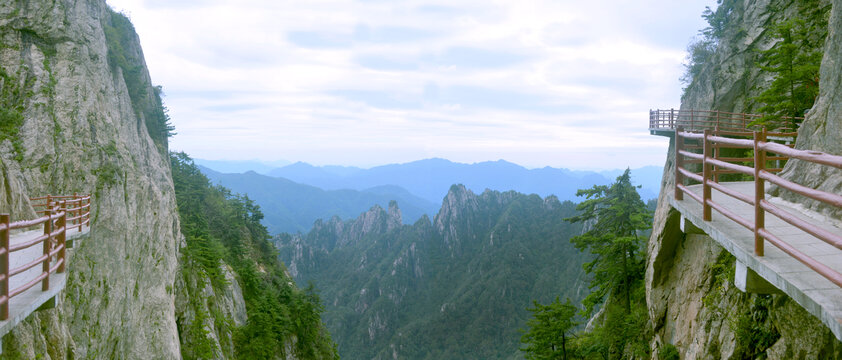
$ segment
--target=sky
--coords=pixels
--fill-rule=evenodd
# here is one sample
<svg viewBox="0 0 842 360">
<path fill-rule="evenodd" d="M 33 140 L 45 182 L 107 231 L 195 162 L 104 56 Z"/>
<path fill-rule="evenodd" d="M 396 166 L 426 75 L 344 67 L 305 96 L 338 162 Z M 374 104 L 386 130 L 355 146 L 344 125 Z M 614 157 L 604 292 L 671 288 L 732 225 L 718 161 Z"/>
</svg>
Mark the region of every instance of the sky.
<svg viewBox="0 0 842 360">
<path fill-rule="evenodd" d="M 467 163 L 502 159 L 532 168 L 548 166 L 590 170 L 663 165 L 669 139 L 648 134 L 648 109 L 679 107 L 687 45 L 706 24 L 700 15 L 706 6 L 715 7 L 716 0 L 529 0 L 507 1 L 483 0 L 436 1 L 416 0 L 296 1 L 276 0 L 107 0 L 109 5 L 131 18 L 140 39 L 153 83 L 163 87 L 165 103 L 177 132 L 169 147 L 201 159 L 284 161 L 302 161 L 317 165 L 373 166 L 436 157 Z"/>
</svg>

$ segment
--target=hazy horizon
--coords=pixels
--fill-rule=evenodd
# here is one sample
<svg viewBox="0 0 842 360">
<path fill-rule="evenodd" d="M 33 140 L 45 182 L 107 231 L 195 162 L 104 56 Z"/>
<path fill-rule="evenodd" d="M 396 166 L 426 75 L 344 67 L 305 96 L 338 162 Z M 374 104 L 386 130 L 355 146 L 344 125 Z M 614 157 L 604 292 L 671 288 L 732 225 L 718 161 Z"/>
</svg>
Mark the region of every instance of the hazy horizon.
<svg viewBox="0 0 842 360">
<path fill-rule="evenodd" d="M 653 165 L 631 166 L 605 168 L 558 166 L 544 165 L 546 166 L 532 167 L 504 159 L 489 160 L 485 160 L 473 162 L 461 162 L 439 157 L 435 157 L 412 160 L 401 162 L 384 163 L 365 166 L 336 164 L 334 163 L 316 164 L 301 160 L 292 161 L 283 159 L 269 160 L 261 160 L 256 158 L 248 159 L 210 159 L 191 156 L 197 162 L 207 161 L 211 162 L 250 163 L 258 163 L 266 166 L 278 168 L 299 163 L 302 163 L 316 167 L 335 167 L 356 168 L 365 170 L 381 166 L 394 165 L 400 165 L 428 160 L 444 160 L 456 164 L 473 165 L 483 163 L 505 162 L 520 166 L 528 170 L 547 168 L 564 169 L 574 171 L 582 171 L 603 172 L 621 170 L 628 168 L 633 169 L 637 169 L 649 167 L 654 167 L 663 168 L 663 164 L 659 165 Z"/>
</svg>

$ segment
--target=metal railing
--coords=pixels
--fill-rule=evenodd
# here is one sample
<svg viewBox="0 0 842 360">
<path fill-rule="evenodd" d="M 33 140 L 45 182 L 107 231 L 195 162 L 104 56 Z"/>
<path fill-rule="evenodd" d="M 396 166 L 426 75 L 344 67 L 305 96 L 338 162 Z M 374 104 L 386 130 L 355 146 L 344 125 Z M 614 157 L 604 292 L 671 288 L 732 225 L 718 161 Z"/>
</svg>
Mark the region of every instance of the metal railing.
<svg viewBox="0 0 842 360">
<path fill-rule="evenodd" d="M 75 194 L 71 196 L 48 196 L 30 199 L 31 201 L 46 200 L 46 202 L 32 205 L 33 207 L 44 208 L 37 213 L 44 215 L 36 219 L 10 222 L 10 214 L 0 214 L 0 321 L 9 319 L 9 303 L 12 298 L 31 288 L 40 282 L 42 291 L 49 290 L 50 273 L 64 273 L 66 265 L 66 235 L 68 228 L 78 227 L 81 232 L 84 225 L 90 226 L 90 195 L 80 196 Z M 27 249 L 39 244 L 43 245 L 43 252 L 40 256 L 27 263 L 10 270 L 10 257 L 13 253 Z M 33 228 L 32 227 L 43 225 L 43 234 L 25 242 L 10 245 L 10 234 L 12 230 Z M 41 273 L 24 284 L 11 290 L 9 282 L 11 278 L 35 267 L 41 263 Z M 69 227 L 68 222 L 74 225 Z"/>
<path fill-rule="evenodd" d="M 842 288 L 842 274 L 819 262 L 784 241 L 765 227 L 765 216 L 767 212 L 805 232 L 837 248 L 842 250 L 842 235 L 828 231 L 768 202 L 765 198 L 765 185 L 767 181 L 792 192 L 842 209 L 842 195 L 817 190 L 789 181 L 774 174 L 782 169 L 766 167 L 769 160 L 795 159 L 842 169 L 842 157 L 821 152 L 795 149 L 787 145 L 767 141 L 767 137 L 781 134 L 771 134 L 764 131 L 745 133 L 715 133 L 709 130 L 698 133 L 686 132 L 679 126 L 675 131 L 675 182 L 674 195 L 676 200 L 683 200 L 684 193 L 703 205 L 703 221 L 711 221 L 711 209 L 715 210 L 754 233 L 754 248 L 756 256 L 764 256 L 764 240 L 769 242 Z M 755 190 L 753 197 L 723 186 L 714 175 L 714 167 L 734 173 L 752 176 Z M 754 207 L 754 218 L 752 222 L 711 199 L 711 189 L 716 189 L 722 193 Z M 714 155 L 714 149 L 721 148 L 752 149 L 754 155 L 750 158 L 727 158 Z M 695 194 L 683 183 L 685 178 L 702 183 L 702 195 Z M 702 170 L 701 174 L 690 171 L 684 166 L 691 163 L 701 164 Z M 730 138 L 725 135 L 751 137 L 751 139 Z M 696 146 L 686 146 L 688 141 L 701 143 Z M 752 161 L 754 166 L 733 163 Z M 697 154 L 693 149 L 702 150 Z"/>
<path fill-rule="evenodd" d="M 717 131 L 743 132 L 747 130 L 760 130 L 764 127 L 771 131 L 795 131 L 804 117 L 779 117 L 773 122 L 762 126 L 750 124 L 765 115 L 759 114 L 736 113 L 712 110 L 680 110 L 674 109 L 664 110 L 658 109 L 650 111 L 649 130 L 671 130 L 680 127 L 689 132 L 700 132 L 706 129 Z"/>
</svg>

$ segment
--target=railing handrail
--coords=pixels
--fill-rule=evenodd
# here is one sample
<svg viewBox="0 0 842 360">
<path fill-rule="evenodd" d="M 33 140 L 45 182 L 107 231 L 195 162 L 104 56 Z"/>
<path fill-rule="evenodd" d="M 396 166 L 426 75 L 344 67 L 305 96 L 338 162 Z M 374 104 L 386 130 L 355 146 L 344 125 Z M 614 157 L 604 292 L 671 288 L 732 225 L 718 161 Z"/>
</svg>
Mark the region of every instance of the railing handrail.
<svg viewBox="0 0 842 360">
<path fill-rule="evenodd" d="M 752 140 L 727 138 L 706 128 L 702 133 L 685 132 L 679 125 L 675 130 L 675 181 L 674 196 L 676 200 L 683 200 L 684 193 L 703 205 L 703 221 L 711 221 L 711 209 L 715 210 L 746 228 L 753 231 L 755 239 L 755 255 L 764 257 L 764 241 L 768 241 L 783 251 L 812 269 L 838 286 L 842 287 L 842 274 L 826 265 L 819 262 L 782 240 L 765 227 L 765 212 L 771 213 L 784 221 L 837 248 L 842 249 L 842 236 L 833 233 L 800 218 L 794 214 L 778 207 L 765 200 L 765 180 L 795 193 L 842 209 L 842 196 L 808 187 L 792 182 L 773 173 L 782 169 L 766 169 L 767 153 L 777 154 L 775 160 L 791 158 L 842 169 L 842 157 L 817 151 L 794 149 L 778 143 L 767 141 L 768 133 L 764 130 L 752 132 Z M 755 196 L 752 198 L 720 185 L 712 166 L 728 169 L 734 173 L 746 174 L 754 177 Z M 747 203 L 755 208 L 753 222 L 740 216 L 711 199 L 711 189 L 716 189 L 726 195 Z M 725 158 L 712 153 L 713 149 L 721 147 L 754 149 L 753 166 L 740 165 L 728 163 Z M 684 167 L 685 156 L 695 160 L 701 158 L 702 174 L 694 173 Z M 683 183 L 683 178 L 689 178 L 702 183 L 702 196 L 693 193 Z M 685 148 L 685 139 L 702 141 L 703 154 L 697 154 Z M 744 158 L 734 158 L 739 161 Z"/>
<path fill-rule="evenodd" d="M 781 116 L 775 117 L 780 120 L 780 124 L 773 124 L 761 126 L 750 125 L 751 122 L 767 115 L 761 114 L 739 113 L 715 110 L 675 109 L 656 109 L 650 111 L 650 119 L 649 126 L 650 130 L 672 130 L 680 126 L 687 131 L 701 132 L 705 129 L 721 131 L 744 131 L 751 128 L 761 129 L 766 126 L 776 126 L 766 130 L 796 130 L 798 124 L 805 118 L 801 117 Z M 792 135 L 791 131 L 782 134 Z"/>
<path fill-rule="evenodd" d="M 9 214 L 0 214 L 0 321 L 7 320 L 9 316 L 9 300 L 41 282 L 43 291 L 49 290 L 49 281 L 51 272 L 64 273 L 66 265 L 66 236 L 69 229 L 77 227 L 81 233 L 83 225 L 90 227 L 90 194 L 84 195 L 73 194 L 68 196 L 57 196 L 49 195 L 30 199 L 30 201 L 46 200 L 46 202 L 31 205 L 35 207 L 45 207 L 37 212 L 46 214 L 36 219 L 11 222 Z M 23 265 L 10 269 L 9 257 L 14 253 L 34 246 L 40 243 L 44 245 L 42 255 Z M 44 234 L 20 244 L 10 245 L 10 230 L 29 228 L 43 224 Z M 12 277 L 36 267 L 39 263 L 43 266 L 40 274 L 26 283 L 13 289 L 9 289 L 9 282 Z M 79 204 L 75 207 L 68 207 L 68 204 Z M 55 258 L 55 265 L 50 264 Z M 72 222 L 72 227 L 67 223 Z"/>
</svg>

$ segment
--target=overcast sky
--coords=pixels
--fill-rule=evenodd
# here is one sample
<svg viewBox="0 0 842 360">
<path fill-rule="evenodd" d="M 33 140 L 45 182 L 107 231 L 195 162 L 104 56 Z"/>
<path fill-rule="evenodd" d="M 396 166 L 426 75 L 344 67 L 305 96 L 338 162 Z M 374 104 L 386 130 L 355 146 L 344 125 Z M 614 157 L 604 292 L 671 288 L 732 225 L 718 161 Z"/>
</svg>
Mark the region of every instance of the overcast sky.
<svg viewBox="0 0 842 360">
<path fill-rule="evenodd" d="M 700 15 L 706 6 L 715 7 L 715 0 L 533 0 L 399 1 L 373 0 L 342 1 L 218 0 L 107 0 L 114 9 L 129 15 L 140 37 L 153 82 L 164 87 L 165 101 L 178 134 L 171 140 L 171 149 L 181 150 L 197 158 L 282 160 L 367 167 L 437 157 L 467 163 L 503 159 L 529 167 L 549 166 L 582 169 L 601 169 L 663 165 L 669 139 L 647 134 L 648 109 L 678 107 L 686 46 L 705 24 Z"/>
</svg>

